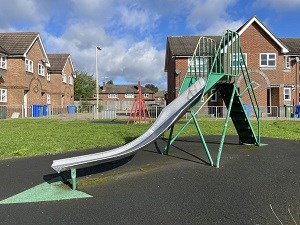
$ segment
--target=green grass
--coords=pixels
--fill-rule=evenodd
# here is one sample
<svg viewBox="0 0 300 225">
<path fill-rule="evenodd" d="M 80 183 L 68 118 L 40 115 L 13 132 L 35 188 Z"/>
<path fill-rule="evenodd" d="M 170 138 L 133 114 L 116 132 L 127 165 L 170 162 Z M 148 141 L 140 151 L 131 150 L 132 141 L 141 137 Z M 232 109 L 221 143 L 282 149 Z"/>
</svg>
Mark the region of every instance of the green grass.
<svg viewBox="0 0 300 225">
<path fill-rule="evenodd" d="M 68 121 L 49 119 L 20 119 L 16 120 L 0 120 L 1 131 L 0 132 L 0 159 L 16 157 L 33 156 L 37 155 L 54 154 L 71 150 L 113 146 L 125 144 L 139 136 L 149 128 L 151 124 L 126 125 L 125 121 L 104 122 L 85 120 L 87 121 Z M 278 120 L 274 121 L 264 120 L 261 123 L 261 136 L 295 140 L 300 140 L 300 121 L 282 121 Z M 200 121 L 201 129 L 205 135 L 221 135 L 224 122 L 223 120 L 212 120 L 206 119 Z M 196 130 L 193 124 L 187 127 L 182 135 L 187 136 L 196 135 Z M 231 123 L 229 123 L 227 134 L 235 135 L 236 131 Z M 181 125 L 176 125 L 175 131 L 179 129 Z M 168 137 L 167 133 L 163 137 Z M 257 125 L 254 122 L 254 127 Z"/>
</svg>

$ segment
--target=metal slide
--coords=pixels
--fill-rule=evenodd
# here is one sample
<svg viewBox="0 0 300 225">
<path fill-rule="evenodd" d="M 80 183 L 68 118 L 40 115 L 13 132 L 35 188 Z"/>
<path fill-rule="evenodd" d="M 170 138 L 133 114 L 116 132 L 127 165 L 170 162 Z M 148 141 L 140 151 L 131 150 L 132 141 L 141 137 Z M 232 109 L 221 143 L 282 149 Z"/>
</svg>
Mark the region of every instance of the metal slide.
<svg viewBox="0 0 300 225">
<path fill-rule="evenodd" d="M 157 119 L 151 127 L 142 135 L 133 141 L 122 146 L 108 151 L 68 158 L 56 160 L 53 161 L 52 168 L 58 172 L 62 172 L 68 170 L 81 168 L 115 160 L 134 154 L 138 150 L 152 142 L 161 136 L 163 132 L 164 132 L 187 112 L 187 110 L 194 106 L 198 102 L 202 95 L 206 82 L 205 78 L 200 78 L 196 82 L 164 108 Z"/>
</svg>

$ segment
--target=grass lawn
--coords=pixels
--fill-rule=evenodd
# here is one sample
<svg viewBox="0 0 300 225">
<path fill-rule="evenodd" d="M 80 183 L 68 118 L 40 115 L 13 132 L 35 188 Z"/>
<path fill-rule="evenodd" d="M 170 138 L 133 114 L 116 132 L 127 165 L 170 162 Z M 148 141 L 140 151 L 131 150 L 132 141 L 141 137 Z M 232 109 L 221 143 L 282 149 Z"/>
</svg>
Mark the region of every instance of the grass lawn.
<svg viewBox="0 0 300 225">
<path fill-rule="evenodd" d="M 16 120 L 0 120 L 1 129 L 0 134 L 0 159 L 15 157 L 32 156 L 37 155 L 54 154 L 72 150 L 122 145 L 136 138 L 149 128 L 151 124 L 146 124 L 126 125 L 126 121 L 95 121 L 87 120 L 67 121 L 51 119 L 18 119 Z M 261 136 L 295 140 L 300 140 L 300 121 L 261 120 Z M 209 135 L 221 135 L 224 122 L 223 120 L 217 120 L 205 119 L 200 121 L 201 128 L 204 134 Z M 182 135 L 187 136 L 196 135 L 196 130 L 192 123 Z M 228 127 L 227 134 L 237 134 L 231 122 Z M 175 126 L 175 130 L 181 128 L 180 124 Z M 166 132 L 163 137 L 168 137 Z M 254 127 L 257 125 L 254 123 Z"/>
</svg>

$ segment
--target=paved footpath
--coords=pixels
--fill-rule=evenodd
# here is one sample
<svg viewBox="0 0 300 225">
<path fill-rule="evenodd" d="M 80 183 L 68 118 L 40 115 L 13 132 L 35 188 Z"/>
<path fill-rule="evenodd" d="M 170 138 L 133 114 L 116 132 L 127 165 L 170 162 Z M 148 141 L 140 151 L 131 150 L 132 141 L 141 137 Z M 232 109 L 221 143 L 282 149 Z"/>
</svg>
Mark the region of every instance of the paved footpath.
<svg viewBox="0 0 300 225">
<path fill-rule="evenodd" d="M 168 157 L 159 154 L 165 145 L 164 141 L 160 140 L 149 145 L 132 157 L 117 162 L 104 164 L 83 170 L 78 170 L 78 189 L 93 197 L 58 201 L 53 201 L 0 205 L 0 224 L 42 225 L 49 224 L 127 224 L 190 224 L 213 225 L 217 224 L 242 225 L 252 224 L 269 225 L 280 224 L 279 220 L 284 224 L 300 224 L 300 142 L 263 138 L 262 142 L 269 145 L 259 147 L 238 145 L 238 140 L 236 136 L 227 136 L 219 169 L 209 166 L 202 145 L 198 142 L 199 137 L 185 138 L 175 142 Z M 0 161 L 0 201 L 45 182 L 57 176 L 50 166 L 53 159 L 82 154 L 82 152 L 75 152 L 62 155 L 27 158 Z M 208 145 L 215 160 L 220 136 L 207 136 Z M 86 150 L 94 153 L 100 149 Z M 65 184 L 63 188 L 69 190 Z"/>
</svg>

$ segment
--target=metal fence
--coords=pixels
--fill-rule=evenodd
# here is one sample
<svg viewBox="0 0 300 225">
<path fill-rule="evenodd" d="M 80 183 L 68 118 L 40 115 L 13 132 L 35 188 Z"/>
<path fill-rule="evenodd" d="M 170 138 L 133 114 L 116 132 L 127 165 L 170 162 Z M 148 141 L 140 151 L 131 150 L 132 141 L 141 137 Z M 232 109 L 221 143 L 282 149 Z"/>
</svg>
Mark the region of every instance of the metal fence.
<svg viewBox="0 0 300 225">
<path fill-rule="evenodd" d="M 35 117 L 55 118 L 72 119 L 96 119 L 96 105 L 87 105 L 69 106 L 65 108 L 53 107 L 50 105 L 36 105 L 25 108 L 22 106 L 10 106 L 0 105 L 0 119 Z M 260 107 L 260 117 L 264 119 L 273 119 L 300 120 L 300 105 L 295 106 L 285 106 L 279 107 L 275 106 L 269 107 Z M 100 106 L 98 115 L 99 119 L 126 119 L 129 117 L 131 110 L 128 103 L 118 104 L 113 105 L 109 104 Z M 214 118 L 216 119 L 221 118 L 225 118 L 227 113 L 227 108 L 224 106 L 204 106 L 197 115 L 197 117 Z M 153 119 L 157 118 L 164 107 L 155 105 L 147 107 L 148 113 Z M 249 104 L 245 109 L 247 114 L 250 119 L 255 116 L 254 111 Z M 187 118 L 191 117 L 190 112 L 187 112 L 185 116 Z M 197 111 L 196 107 L 195 111 Z"/>
</svg>

